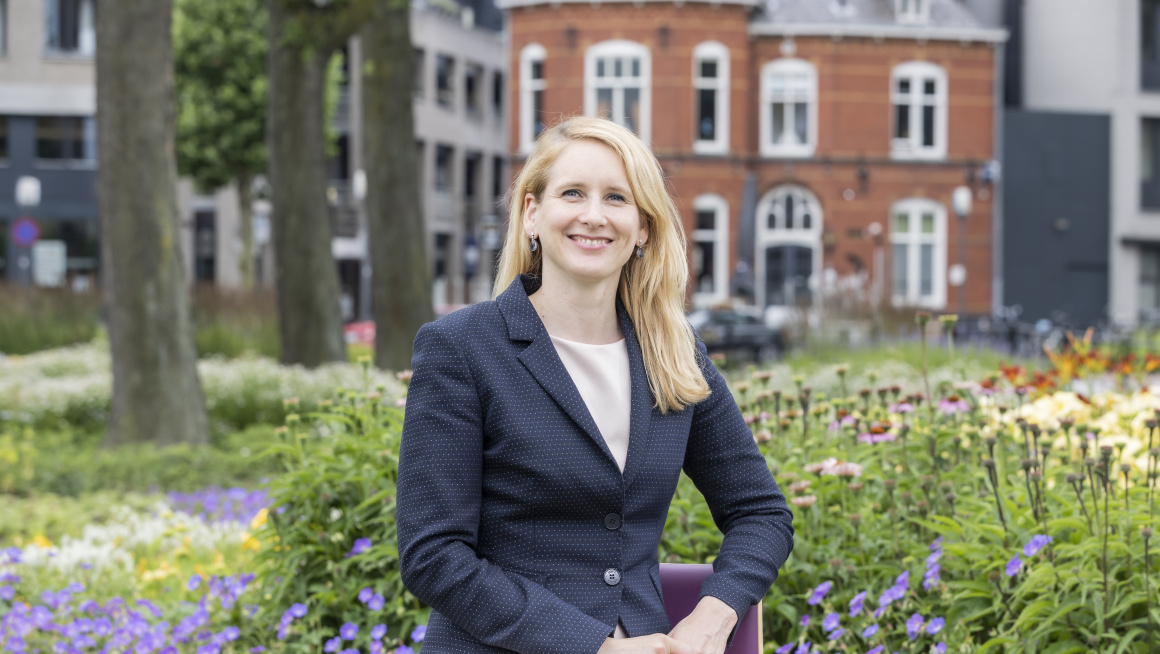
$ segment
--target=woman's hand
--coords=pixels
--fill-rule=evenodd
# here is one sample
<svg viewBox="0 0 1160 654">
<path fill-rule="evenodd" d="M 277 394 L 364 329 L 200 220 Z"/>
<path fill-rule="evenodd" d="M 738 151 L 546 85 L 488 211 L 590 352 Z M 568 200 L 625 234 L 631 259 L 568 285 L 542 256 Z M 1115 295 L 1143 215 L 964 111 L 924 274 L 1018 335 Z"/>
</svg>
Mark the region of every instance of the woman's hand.
<svg viewBox="0 0 1160 654">
<path fill-rule="evenodd" d="M 669 635 L 672 639 L 690 647 L 688 651 L 694 654 L 723 654 L 730 634 L 738 620 L 737 614 L 729 605 L 717 598 L 707 595 L 701 599 L 694 611 L 675 626 Z"/>
<path fill-rule="evenodd" d="M 636 638 L 608 638 L 596 654 L 697 654 L 697 650 L 686 644 L 680 642 L 667 635 L 658 633 Z"/>
</svg>

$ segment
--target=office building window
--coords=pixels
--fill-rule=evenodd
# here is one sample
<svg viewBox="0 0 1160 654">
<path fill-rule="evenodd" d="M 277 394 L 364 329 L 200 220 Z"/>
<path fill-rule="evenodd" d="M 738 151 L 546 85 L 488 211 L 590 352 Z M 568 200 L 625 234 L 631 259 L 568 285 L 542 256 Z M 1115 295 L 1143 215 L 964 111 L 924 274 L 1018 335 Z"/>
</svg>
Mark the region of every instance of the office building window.
<svg viewBox="0 0 1160 654">
<path fill-rule="evenodd" d="M 1160 31 L 1160 0 L 1140 0 L 1140 55 L 1141 89 L 1160 90 Z"/>
<path fill-rule="evenodd" d="M 482 112 L 482 97 L 485 92 L 481 89 L 484 83 L 483 78 L 483 68 L 478 65 L 471 64 L 465 66 L 464 83 L 464 101 L 466 113 L 470 116 L 479 116 Z"/>
<path fill-rule="evenodd" d="M 194 213 L 194 281 L 199 284 L 213 284 L 215 280 L 216 228 L 216 218 L 214 210 L 201 210 Z"/>
<path fill-rule="evenodd" d="M 0 161 L 4 161 L 8 159 L 8 116 L 0 115 Z"/>
<path fill-rule="evenodd" d="M 503 72 L 495 71 L 493 75 L 492 94 L 492 103 L 494 115 L 498 118 L 502 118 L 503 112 L 504 77 Z"/>
<path fill-rule="evenodd" d="M 417 182 L 420 200 L 424 197 L 425 191 L 426 167 L 425 156 L 426 156 L 425 141 L 417 139 L 415 143 L 416 152 Z"/>
<path fill-rule="evenodd" d="M 694 202 L 695 223 L 692 238 L 692 270 L 694 289 L 694 301 L 703 304 L 710 304 L 722 301 L 728 298 L 729 226 L 728 204 L 723 197 L 713 194 L 706 194 L 696 198 Z"/>
<path fill-rule="evenodd" d="M 1139 145 L 1140 155 L 1139 161 L 1141 192 L 1140 204 L 1142 208 L 1153 209 L 1160 208 L 1160 118 L 1145 117 L 1140 120 L 1140 141 Z"/>
<path fill-rule="evenodd" d="M 93 56 L 95 49 L 95 0 L 45 0 L 46 40 L 47 50 L 52 53 L 85 56 Z"/>
<path fill-rule="evenodd" d="M 762 155 L 778 157 L 805 157 L 813 155 L 816 149 L 817 133 L 817 74 L 814 65 L 801 59 L 780 59 L 766 63 L 763 67 L 760 81 L 762 102 L 759 125 Z"/>
<path fill-rule="evenodd" d="M 0 56 L 3 56 L 6 52 L 6 48 L 7 42 L 6 38 L 7 32 L 7 0 L 0 0 Z"/>
<path fill-rule="evenodd" d="M 482 166 L 482 154 L 475 152 L 467 152 L 464 158 L 464 194 L 465 198 L 472 199 L 476 197 L 479 186 L 479 178 Z"/>
<path fill-rule="evenodd" d="M 93 162 L 96 158 L 96 143 L 95 120 L 91 117 L 77 117 L 43 116 L 36 119 L 36 158 L 45 161 L 76 161 Z"/>
<path fill-rule="evenodd" d="M 453 58 L 447 55 L 439 54 L 436 57 L 436 100 L 439 105 L 448 108 L 454 108 L 454 98 L 455 62 Z"/>
<path fill-rule="evenodd" d="M 930 308 L 941 308 L 945 305 L 946 237 L 946 212 L 942 205 L 926 199 L 908 199 L 895 204 L 892 213 L 890 238 L 892 249 L 892 286 L 893 302 L 900 306 L 920 306 Z"/>
<path fill-rule="evenodd" d="M 651 57 L 647 47 L 639 43 L 623 40 L 612 40 L 596 44 L 588 48 L 585 55 L 585 115 L 606 117 L 634 132 L 648 145 L 650 139 L 650 121 Z"/>
<path fill-rule="evenodd" d="M 693 146 L 694 152 L 710 154 L 724 153 L 728 151 L 729 113 L 729 50 L 722 44 L 715 42 L 706 42 L 695 46 L 693 53 L 693 71 L 695 134 Z"/>
<path fill-rule="evenodd" d="M 895 67 L 891 80 L 891 96 L 893 109 L 892 128 L 892 156 L 897 159 L 943 159 L 946 153 L 947 113 L 947 81 L 944 68 L 928 62 L 909 62 Z"/>
<path fill-rule="evenodd" d="M 506 187 L 506 177 L 504 169 L 504 161 L 503 157 L 495 156 L 492 163 L 492 195 L 495 200 L 497 208 L 501 205 Z"/>
<path fill-rule="evenodd" d="M 71 219 L 62 220 L 49 217 L 37 219 L 41 227 L 40 242 L 58 241 L 63 243 L 66 255 L 65 264 L 65 274 L 71 277 L 78 275 L 94 275 L 93 282 L 98 268 L 98 256 L 97 221 L 88 219 L 75 220 Z"/>
<path fill-rule="evenodd" d="M 1140 249 L 1140 272 L 1138 294 L 1138 304 L 1140 320 L 1145 323 L 1151 325 L 1160 324 L 1160 244 L 1147 245 Z"/>
<path fill-rule="evenodd" d="M 413 48 L 413 68 L 412 72 L 413 76 L 413 98 L 420 99 L 424 96 L 425 82 L 425 51 L 421 48 Z"/>
<path fill-rule="evenodd" d="M 520 54 L 520 109 L 519 132 L 520 151 L 526 154 L 530 151 L 534 142 L 545 127 L 544 96 L 547 85 L 544 75 L 546 54 L 545 48 L 538 44 L 530 44 L 523 47 Z"/>
<path fill-rule="evenodd" d="M 443 145 L 436 145 L 435 177 L 434 184 L 436 190 L 448 193 L 453 190 L 453 167 L 454 150 L 451 146 Z"/>
</svg>

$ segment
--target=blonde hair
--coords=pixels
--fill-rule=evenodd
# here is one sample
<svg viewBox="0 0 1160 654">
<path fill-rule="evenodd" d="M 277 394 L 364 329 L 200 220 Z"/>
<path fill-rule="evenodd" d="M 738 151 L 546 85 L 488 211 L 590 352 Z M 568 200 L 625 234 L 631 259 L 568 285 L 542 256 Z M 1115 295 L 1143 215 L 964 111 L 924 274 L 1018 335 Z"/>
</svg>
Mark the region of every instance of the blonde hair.
<svg viewBox="0 0 1160 654">
<path fill-rule="evenodd" d="M 574 117 L 552 127 L 541 134 L 508 195 L 509 210 L 507 234 L 498 266 L 493 295 L 497 298 L 519 274 L 541 275 L 540 249 L 532 253 L 523 230 L 524 199 L 529 192 L 541 203 L 549 178 L 550 170 L 561 151 L 570 143 L 585 139 L 602 143 L 616 152 L 624 164 L 630 188 L 642 220 L 648 227 L 649 238 L 643 259 L 632 255 L 621 271 L 618 295 L 635 327 L 649 384 L 660 412 L 678 411 L 709 396 L 709 388 L 700 368 L 693 333 L 684 313 L 688 268 L 685 236 L 680 216 L 672 199 L 666 190 L 663 171 L 655 157 L 631 131 L 607 119 L 588 117 Z"/>
</svg>

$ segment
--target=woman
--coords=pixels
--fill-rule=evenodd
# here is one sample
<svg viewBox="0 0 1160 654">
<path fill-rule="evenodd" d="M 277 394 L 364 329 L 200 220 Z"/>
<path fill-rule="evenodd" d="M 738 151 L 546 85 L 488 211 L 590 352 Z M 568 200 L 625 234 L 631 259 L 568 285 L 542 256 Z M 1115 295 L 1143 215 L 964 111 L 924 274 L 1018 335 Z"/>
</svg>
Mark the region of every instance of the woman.
<svg viewBox="0 0 1160 654">
<path fill-rule="evenodd" d="M 683 314 L 687 275 L 686 246 L 678 212 L 665 190 L 660 164 L 632 133 L 606 119 L 574 118 L 543 132 L 514 185 L 507 236 L 497 275 L 495 300 L 468 307 L 423 327 L 417 335 L 399 463 L 397 506 L 399 553 L 404 584 L 432 608 L 423 654 L 451 652 L 721 654 L 741 616 L 764 596 L 793 546 L 792 516 L 725 383 L 695 338 Z M 682 468 L 703 493 L 725 538 L 694 613 L 674 627 L 668 624 L 661 597 L 657 547 Z"/>
</svg>

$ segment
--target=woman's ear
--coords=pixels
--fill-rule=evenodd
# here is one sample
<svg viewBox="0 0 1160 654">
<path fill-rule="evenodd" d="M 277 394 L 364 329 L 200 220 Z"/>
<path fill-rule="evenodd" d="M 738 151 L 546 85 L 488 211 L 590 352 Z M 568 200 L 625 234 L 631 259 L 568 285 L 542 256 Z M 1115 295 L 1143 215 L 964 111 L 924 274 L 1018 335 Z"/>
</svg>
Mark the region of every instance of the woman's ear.
<svg viewBox="0 0 1160 654">
<path fill-rule="evenodd" d="M 534 194 L 529 192 L 524 198 L 523 224 L 525 236 L 531 238 L 532 235 L 537 233 L 536 224 L 536 216 L 538 209 L 538 205 Z"/>
<path fill-rule="evenodd" d="M 638 243 L 642 245 L 648 242 L 649 236 L 649 226 L 647 222 L 645 222 L 638 231 Z"/>
</svg>

